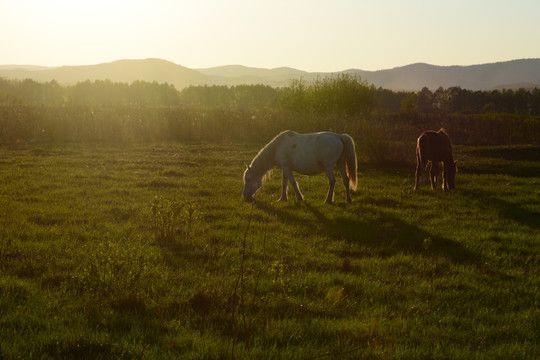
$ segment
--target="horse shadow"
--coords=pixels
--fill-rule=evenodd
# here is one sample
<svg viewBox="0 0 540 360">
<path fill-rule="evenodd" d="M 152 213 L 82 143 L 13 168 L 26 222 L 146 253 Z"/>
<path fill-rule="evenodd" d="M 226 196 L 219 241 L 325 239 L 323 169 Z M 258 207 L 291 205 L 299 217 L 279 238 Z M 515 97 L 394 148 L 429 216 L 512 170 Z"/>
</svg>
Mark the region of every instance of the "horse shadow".
<svg viewBox="0 0 540 360">
<path fill-rule="evenodd" d="M 491 192 L 480 189 L 468 190 L 463 189 L 458 191 L 473 202 L 481 202 L 482 206 L 486 206 L 496 210 L 500 217 L 513 221 L 537 231 L 540 229 L 540 213 L 526 209 L 519 205 L 505 201 L 505 200 L 495 197 Z"/>
<path fill-rule="evenodd" d="M 408 254 L 447 258 L 454 263 L 478 265 L 483 263 L 482 256 L 466 248 L 459 242 L 433 234 L 383 211 L 362 209 L 362 214 L 352 219 L 348 217 L 341 217 L 329 218 L 318 209 L 307 202 L 303 202 L 301 206 L 314 216 L 309 221 L 291 211 L 263 203 L 255 204 L 259 209 L 277 217 L 281 222 L 296 224 L 303 222 L 305 226 L 310 228 L 315 234 L 324 235 L 330 239 L 342 240 L 355 245 L 358 251 L 342 251 L 338 255 L 342 257 L 354 257 L 377 256 L 383 258 L 394 256 L 401 253 Z"/>
<path fill-rule="evenodd" d="M 458 163 L 460 170 L 465 173 L 482 175 L 483 174 L 504 174 L 520 178 L 534 178 L 540 176 L 540 146 L 529 145 L 520 146 L 474 149 L 462 151 L 462 154 L 475 158 L 482 159 L 482 161 L 465 161 L 461 164 Z"/>
</svg>

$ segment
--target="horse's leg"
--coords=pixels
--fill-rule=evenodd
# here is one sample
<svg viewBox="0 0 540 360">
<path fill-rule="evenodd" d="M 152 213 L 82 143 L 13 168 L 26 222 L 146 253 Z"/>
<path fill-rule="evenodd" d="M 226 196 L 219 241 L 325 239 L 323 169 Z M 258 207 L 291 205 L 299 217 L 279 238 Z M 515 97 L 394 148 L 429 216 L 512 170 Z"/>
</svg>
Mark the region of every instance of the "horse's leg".
<svg viewBox="0 0 540 360">
<path fill-rule="evenodd" d="M 291 170 L 287 168 L 283 168 L 282 170 L 283 172 L 283 176 L 290 181 L 291 184 L 295 192 L 296 197 L 298 202 L 299 201 L 303 201 L 305 199 L 304 198 L 298 187 L 297 183 L 295 179 Z"/>
<path fill-rule="evenodd" d="M 352 201 L 350 194 L 349 178 L 347 174 L 345 161 L 343 164 L 339 164 L 339 166 L 338 166 L 346 192 L 346 201 L 349 203 L 353 202 Z"/>
<path fill-rule="evenodd" d="M 444 166 L 441 174 L 442 182 L 442 188 L 443 190 L 447 190 L 446 177 L 446 172 L 444 170 Z"/>
<path fill-rule="evenodd" d="M 284 171 L 282 174 L 282 193 L 281 197 L 279 201 L 286 201 L 287 199 L 287 194 L 288 178 L 286 177 Z"/>
<path fill-rule="evenodd" d="M 432 161 L 430 172 L 430 178 L 431 186 L 432 190 L 436 188 L 439 172 L 439 163 L 434 161 Z"/>
<path fill-rule="evenodd" d="M 414 190 L 416 190 L 418 188 L 420 176 L 421 176 L 423 164 L 422 164 L 419 151 L 417 147 L 416 153 L 417 161 L 417 162 L 415 178 L 415 183 Z"/>
<path fill-rule="evenodd" d="M 333 202 L 334 194 L 334 189 L 336 180 L 335 177 L 334 173 L 333 166 L 329 167 L 327 167 L 325 171 L 328 178 L 329 185 L 329 189 L 328 192 L 325 203 L 331 204 Z"/>
<path fill-rule="evenodd" d="M 442 184 L 442 189 L 445 191 L 449 190 L 448 189 L 447 178 L 446 163 L 443 163 L 442 178 L 443 183 Z"/>
</svg>

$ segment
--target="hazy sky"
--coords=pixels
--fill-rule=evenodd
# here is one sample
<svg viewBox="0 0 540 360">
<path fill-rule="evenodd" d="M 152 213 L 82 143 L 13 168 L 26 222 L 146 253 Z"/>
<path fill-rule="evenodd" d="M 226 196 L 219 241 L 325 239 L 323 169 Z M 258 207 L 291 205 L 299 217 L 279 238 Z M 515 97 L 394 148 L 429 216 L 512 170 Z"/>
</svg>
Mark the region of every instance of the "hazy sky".
<svg viewBox="0 0 540 360">
<path fill-rule="evenodd" d="M 523 58 L 540 58 L 540 0 L 264 0 L 197 0 L 189 1 L 155 0 L 0 0 L 0 64 L 20 64 L 52 66 L 93 64 L 123 59 L 161 58 L 192 68 L 202 68 L 233 64 L 269 68 L 288 66 L 307 71 L 337 71 L 353 68 L 368 70 L 386 69 L 422 61 L 436 65 L 469 65 Z"/>
</svg>

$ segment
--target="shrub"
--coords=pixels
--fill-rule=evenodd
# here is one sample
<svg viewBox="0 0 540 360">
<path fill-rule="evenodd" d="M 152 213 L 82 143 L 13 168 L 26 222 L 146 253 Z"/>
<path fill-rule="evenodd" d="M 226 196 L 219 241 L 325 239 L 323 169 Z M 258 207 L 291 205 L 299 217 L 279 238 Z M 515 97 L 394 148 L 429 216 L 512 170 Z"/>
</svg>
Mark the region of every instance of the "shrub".
<svg viewBox="0 0 540 360">
<path fill-rule="evenodd" d="M 155 237 L 158 242 L 173 242 L 177 236 L 181 236 L 186 237 L 190 236 L 193 223 L 196 219 L 196 211 L 193 203 L 186 203 L 166 198 L 162 196 L 156 196 L 153 201 L 151 207 L 153 218 L 153 224 L 155 233 Z"/>
<path fill-rule="evenodd" d="M 282 94 L 278 101 L 281 107 L 285 109 L 301 112 L 307 112 L 326 115 L 331 114 L 353 115 L 359 113 L 367 113 L 373 109 L 374 105 L 374 87 L 362 81 L 360 77 L 347 74 L 340 74 L 335 76 L 328 76 L 322 79 L 317 79 L 313 84 L 308 84 L 302 79 L 292 81 L 290 86 L 283 90 Z"/>
</svg>

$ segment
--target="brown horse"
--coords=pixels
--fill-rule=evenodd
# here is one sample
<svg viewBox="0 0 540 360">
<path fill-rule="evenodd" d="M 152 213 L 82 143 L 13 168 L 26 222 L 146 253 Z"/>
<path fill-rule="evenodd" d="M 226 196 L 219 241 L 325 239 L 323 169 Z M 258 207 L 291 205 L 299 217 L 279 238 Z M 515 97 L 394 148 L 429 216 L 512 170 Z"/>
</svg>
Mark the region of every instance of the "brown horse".
<svg viewBox="0 0 540 360">
<path fill-rule="evenodd" d="M 425 169 L 429 161 L 431 163 L 430 176 L 431 188 L 435 189 L 437 185 L 437 180 L 440 170 L 439 163 L 443 162 L 444 166 L 443 175 L 443 190 L 455 189 L 455 175 L 457 171 L 457 161 L 453 161 L 452 149 L 449 137 L 443 128 L 438 131 L 426 131 L 421 134 L 417 141 L 416 153 L 417 163 L 414 191 L 417 189 L 422 169 Z"/>
</svg>

